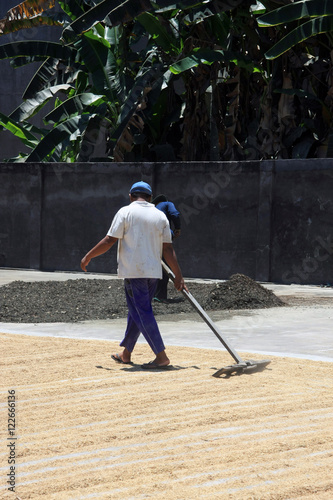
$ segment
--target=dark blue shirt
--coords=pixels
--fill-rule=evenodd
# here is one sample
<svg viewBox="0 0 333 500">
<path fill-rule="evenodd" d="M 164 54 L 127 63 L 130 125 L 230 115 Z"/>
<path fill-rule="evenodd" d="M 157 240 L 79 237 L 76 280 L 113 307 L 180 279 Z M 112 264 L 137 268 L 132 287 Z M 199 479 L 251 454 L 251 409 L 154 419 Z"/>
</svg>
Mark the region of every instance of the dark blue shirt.
<svg viewBox="0 0 333 500">
<path fill-rule="evenodd" d="M 162 211 L 167 217 L 170 224 L 171 232 L 173 236 L 173 231 L 172 229 L 176 229 L 174 230 L 180 229 L 181 224 L 180 221 L 180 214 L 173 203 L 169 201 L 164 201 L 157 204 L 156 208 Z M 171 229 L 171 225 L 173 225 L 173 226 Z"/>
</svg>

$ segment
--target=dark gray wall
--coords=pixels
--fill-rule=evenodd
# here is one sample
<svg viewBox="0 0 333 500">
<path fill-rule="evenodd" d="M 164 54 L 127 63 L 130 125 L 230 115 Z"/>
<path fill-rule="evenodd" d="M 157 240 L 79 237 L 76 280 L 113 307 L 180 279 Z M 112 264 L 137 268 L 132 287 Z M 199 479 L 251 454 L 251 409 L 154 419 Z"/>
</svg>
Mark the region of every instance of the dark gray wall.
<svg viewBox="0 0 333 500">
<path fill-rule="evenodd" d="M 271 242 L 271 266 L 270 277 L 272 281 L 325 284 L 325 283 L 333 283 L 333 159 L 320 160 L 283 161 L 275 162 L 272 205 Z"/>
<path fill-rule="evenodd" d="M 261 162 L 234 162 L 119 164 L 112 163 L 86 164 L 0 164 L 0 267 L 28 268 L 47 270 L 79 271 L 81 257 L 106 234 L 114 214 L 120 207 L 128 203 L 128 191 L 131 184 L 141 179 L 151 183 L 155 195 L 163 193 L 175 202 L 182 215 L 182 235 L 175 243 L 176 252 L 185 276 L 192 277 L 228 279 L 233 273 L 242 273 L 259 281 L 310 283 L 319 284 L 333 283 L 332 255 L 333 251 L 332 225 L 333 215 L 333 160 L 280 160 Z M 89 271 L 116 273 L 116 249 L 112 248 L 110 252 L 92 261 Z"/>
</svg>

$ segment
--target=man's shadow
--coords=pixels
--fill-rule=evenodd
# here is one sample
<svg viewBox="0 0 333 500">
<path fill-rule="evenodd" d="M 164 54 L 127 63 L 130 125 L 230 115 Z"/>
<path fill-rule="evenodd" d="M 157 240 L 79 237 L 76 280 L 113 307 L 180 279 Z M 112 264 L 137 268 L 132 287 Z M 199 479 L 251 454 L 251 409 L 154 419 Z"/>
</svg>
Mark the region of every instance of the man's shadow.
<svg viewBox="0 0 333 500">
<path fill-rule="evenodd" d="M 200 369 L 199 367 L 195 366 L 187 366 L 187 367 L 176 365 L 167 365 L 169 366 L 163 368 L 145 369 L 139 364 L 134 364 L 132 365 L 127 367 L 123 367 L 119 368 L 123 371 L 130 372 L 166 372 L 183 370 L 192 368 L 195 369 Z M 113 369 L 105 366 L 97 365 L 96 366 L 97 369 L 101 369 L 109 371 L 113 371 Z"/>
</svg>

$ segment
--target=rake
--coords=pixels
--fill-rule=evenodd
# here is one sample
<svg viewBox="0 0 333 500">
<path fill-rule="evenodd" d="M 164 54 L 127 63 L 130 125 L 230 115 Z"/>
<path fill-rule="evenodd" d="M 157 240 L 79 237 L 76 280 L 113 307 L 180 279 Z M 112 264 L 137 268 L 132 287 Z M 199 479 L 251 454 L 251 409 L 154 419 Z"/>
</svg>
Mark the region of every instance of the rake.
<svg viewBox="0 0 333 500">
<path fill-rule="evenodd" d="M 271 361 L 267 359 L 263 360 L 243 360 L 231 346 L 223 337 L 220 331 L 216 325 L 189 291 L 183 289 L 182 293 L 189 301 L 216 336 L 236 362 L 235 364 L 229 365 L 222 368 L 212 375 L 217 378 L 223 375 L 227 376 L 232 374 L 251 373 L 263 370 Z M 162 260 L 162 265 L 165 271 L 174 283 L 175 275 L 167 265 Z"/>
</svg>

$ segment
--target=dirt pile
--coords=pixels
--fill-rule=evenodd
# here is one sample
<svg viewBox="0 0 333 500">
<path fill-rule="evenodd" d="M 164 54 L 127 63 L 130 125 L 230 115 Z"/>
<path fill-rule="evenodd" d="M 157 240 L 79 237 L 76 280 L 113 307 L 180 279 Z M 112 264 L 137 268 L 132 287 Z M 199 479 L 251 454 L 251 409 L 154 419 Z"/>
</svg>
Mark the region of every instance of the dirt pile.
<svg viewBox="0 0 333 500">
<path fill-rule="evenodd" d="M 82 279 L 75 280 L 38 282 L 15 281 L 7 285 L 0 287 L 0 322 L 30 323 L 73 322 L 88 320 L 98 320 L 122 318 L 127 317 L 127 308 L 122 280 Z M 205 310 L 269 308 L 283 305 L 283 302 L 270 291 L 246 276 L 239 274 L 235 274 L 228 281 L 216 283 L 199 283 L 189 282 L 188 289 Z M 154 312 L 160 315 L 193 312 L 193 306 L 169 283 L 169 304 L 153 302 Z"/>
<path fill-rule="evenodd" d="M 283 302 L 272 292 L 253 280 L 246 276 L 241 274 L 236 274 L 231 276 L 228 281 L 216 284 L 214 288 L 210 292 L 209 302 L 205 306 L 211 310 L 230 309 L 249 309 L 266 308 L 282 306 Z"/>
</svg>

